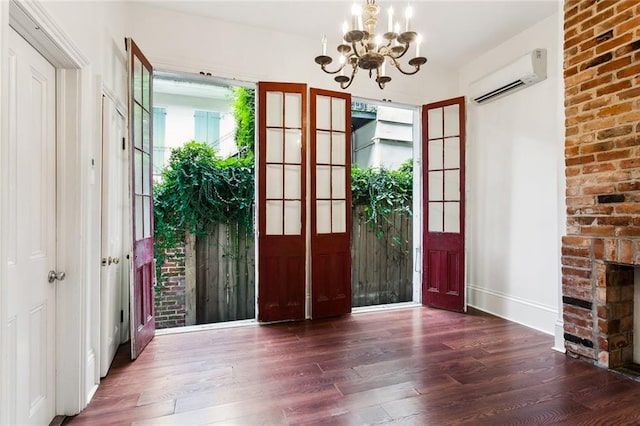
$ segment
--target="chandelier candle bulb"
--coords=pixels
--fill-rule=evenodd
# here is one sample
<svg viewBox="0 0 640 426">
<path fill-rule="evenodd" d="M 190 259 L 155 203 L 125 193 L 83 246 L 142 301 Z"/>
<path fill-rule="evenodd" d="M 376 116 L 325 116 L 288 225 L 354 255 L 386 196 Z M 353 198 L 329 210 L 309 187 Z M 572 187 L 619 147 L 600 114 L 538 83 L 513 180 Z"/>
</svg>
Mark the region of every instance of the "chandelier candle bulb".
<svg viewBox="0 0 640 426">
<path fill-rule="evenodd" d="M 410 31 L 410 22 L 412 15 L 412 8 L 409 6 L 408 6 L 405 13 L 406 21 L 405 33 Z"/>
<path fill-rule="evenodd" d="M 388 12 L 388 32 L 392 32 L 393 30 L 393 8 L 391 7 L 389 7 Z"/>
<path fill-rule="evenodd" d="M 326 56 L 327 40 L 326 35 L 323 35 L 322 40 L 322 55 L 325 56 Z"/>
<path fill-rule="evenodd" d="M 343 36 L 347 33 L 349 29 L 347 21 L 344 21 L 342 29 L 343 31 Z"/>
<path fill-rule="evenodd" d="M 416 57 L 420 57 L 420 45 L 422 41 L 422 35 L 420 34 L 418 34 L 416 40 Z"/>
<path fill-rule="evenodd" d="M 352 30 L 357 30 L 359 29 L 358 25 L 359 25 L 358 21 L 359 21 L 358 17 L 359 13 L 359 6 L 355 3 L 352 7 Z"/>
<path fill-rule="evenodd" d="M 385 76 L 386 74 L 386 61 L 383 60 L 381 68 L 381 76 Z"/>
</svg>

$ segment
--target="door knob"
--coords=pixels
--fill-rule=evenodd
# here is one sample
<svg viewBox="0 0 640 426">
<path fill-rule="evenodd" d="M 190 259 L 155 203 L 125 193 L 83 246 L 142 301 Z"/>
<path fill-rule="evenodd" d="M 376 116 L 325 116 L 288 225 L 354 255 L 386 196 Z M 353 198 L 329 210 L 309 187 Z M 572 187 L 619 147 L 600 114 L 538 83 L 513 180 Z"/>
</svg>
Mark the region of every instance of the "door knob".
<svg viewBox="0 0 640 426">
<path fill-rule="evenodd" d="M 64 280 L 66 276 L 66 272 L 58 272 L 51 270 L 48 274 L 48 283 L 52 283 L 57 280 L 60 281 Z"/>
</svg>

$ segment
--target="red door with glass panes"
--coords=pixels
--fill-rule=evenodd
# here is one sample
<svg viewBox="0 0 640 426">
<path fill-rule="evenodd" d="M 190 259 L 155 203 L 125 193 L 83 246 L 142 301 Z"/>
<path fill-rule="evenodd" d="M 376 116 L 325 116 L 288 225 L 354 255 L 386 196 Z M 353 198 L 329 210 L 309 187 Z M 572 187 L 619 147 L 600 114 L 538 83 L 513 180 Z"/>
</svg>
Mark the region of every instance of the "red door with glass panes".
<svg viewBox="0 0 640 426">
<path fill-rule="evenodd" d="M 306 262 L 306 207 L 305 203 L 306 167 L 306 85 L 289 83 L 259 83 L 258 88 L 258 249 L 258 320 L 266 322 L 305 319 Z"/>
<path fill-rule="evenodd" d="M 129 58 L 130 81 L 129 88 L 130 158 L 132 182 L 131 186 L 132 196 L 131 200 L 133 223 L 132 229 L 133 245 L 132 273 L 130 295 L 131 357 L 135 360 L 154 335 L 155 329 L 153 284 L 154 280 L 153 232 L 152 167 L 152 82 L 153 68 L 137 46 L 131 39 L 127 39 Z"/>
<path fill-rule="evenodd" d="M 343 314 L 351 312 L 351 182 L 350 178 L 351 152 L 351 94 L 315 89 L 310 89 L 310 119 L 311 223 L 311 264 L 312 318 L 319 318 Z"/>
<path fill-rule="evenodd" d="M 465 110 L 464 97 L 452 99 L 423 106 L 423 174 L 424 178 L 423 271 L 422 296 L 423 303 L 430 306 L 460 312 L 465 311 L 464 250 L 465 139 Z"/>
</svg>

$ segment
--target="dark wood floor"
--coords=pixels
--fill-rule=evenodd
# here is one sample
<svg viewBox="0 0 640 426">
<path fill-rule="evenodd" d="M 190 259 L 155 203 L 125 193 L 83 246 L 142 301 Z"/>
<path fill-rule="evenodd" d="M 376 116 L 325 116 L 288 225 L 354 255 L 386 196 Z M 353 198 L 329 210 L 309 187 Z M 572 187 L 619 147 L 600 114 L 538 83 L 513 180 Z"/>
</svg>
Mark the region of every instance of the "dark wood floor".
<svg viewBox="0 0 640 426">
<path fill-rule="evenodd" d="M 476 312 L 464 315 L 423 308 L 356 314 L 332 320 L 234 328 L 156 337 L 136 362 L 128 362 L 124 346 L 87 409 L 64 424 L 148 424 L 152 425 L 221 424 L 366 424 L 387 423 L 429 425 L 456 424 L 546 424 L 607 425 L 640 424 L 640 383 L 553 351 L 550 336 L 504 320 Z"/>
</svg>

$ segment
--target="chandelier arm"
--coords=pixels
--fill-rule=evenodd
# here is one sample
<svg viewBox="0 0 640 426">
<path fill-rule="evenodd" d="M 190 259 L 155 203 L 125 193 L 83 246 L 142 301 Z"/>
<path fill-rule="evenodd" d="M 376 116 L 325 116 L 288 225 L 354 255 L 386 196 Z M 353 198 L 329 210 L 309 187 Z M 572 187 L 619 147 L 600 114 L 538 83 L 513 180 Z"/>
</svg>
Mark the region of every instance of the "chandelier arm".
<svg viewBox="0 0 640 426">
<path fill-rule="evenodd" d="M 405 43 L 404 46 L 404 50 L 396 56 L 395 55 L 395 59 L 399 59 L 403 57 L 408 51 L 410 46 L 410 43 Z"/>
<path fill-rule="evenodd" d="M 321 68 L 325 73 L 330 74 L 336 74 L 341 71 L 345 67 L 346 63 L 345 63 L 336 70 L 334 71 L 330 71 L 326 69 L 326 65 L 321 65 Z"/>
<path fill-rule="evenodd" d="M 361 58 L 361 57 L 358 52 L 358 51 L 355 40 L 351 42 L 352 47 L 352 51 L 355 56 L 359 59 Z M 361 43 L 363 46 L 362 42 Z"/>
<path fill-rule="evenodd" d="M 356 66 L 354 63 L 353 68 L 351 75 L 347 84 L 343 86 L 343 83 L 341 83 L 341 87 L 343 90 L 348 88 L 352 83 L 354 80 L 355 75 L 358 69 L 357 64 Z"/>
<path fill-rule="evenodd" d="M 389 55 L 391 52 L 390 48 L 392 44 L 392 42 L 390 39 L 387 43 L 378 47 L 377 52 L 384 55 Z M 383 49 L 387 52 L 386 53 L 382 53 Z"/>
<path fill-rule="evenodd" d="M 391 57 L 391 59 L 394 65 L 402 74 L 407 75 L 413 75 L 417 73 L 420 69 L 420 65 L 414 65 L 415 70 L 411 71 L 406 71 L 402 69 L 400 64 L 395 58 Z"/>
<path fill-rule="evenodd" d="M 376 81 L 380 89 L 384 89 L 384 84 L 380 79 L 380 68 L 376 68 L 376 77 L 375 81 Z"/>
</svg>

